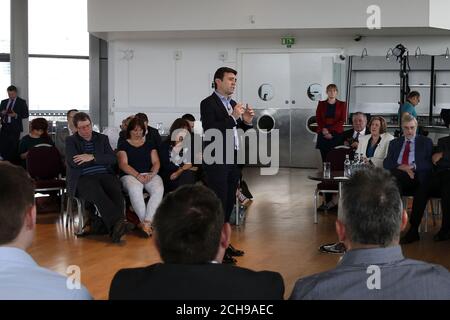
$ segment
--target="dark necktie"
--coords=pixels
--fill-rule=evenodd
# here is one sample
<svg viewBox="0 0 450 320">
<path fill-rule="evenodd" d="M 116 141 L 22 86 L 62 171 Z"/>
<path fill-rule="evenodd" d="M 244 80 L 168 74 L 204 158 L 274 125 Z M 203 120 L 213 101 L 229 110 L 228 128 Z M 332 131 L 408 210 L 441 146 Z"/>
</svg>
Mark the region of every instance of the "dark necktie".
<svg viewBox="0 0 450 320">
<path fill-rule="evenodd" d="M 407 165 L 409 165 L 409 161 L 410 145 L 411 141 L 406 141 L 406 143 L 404 151 L 402 158 L 402 164 Z"/>
<path fill-rule="evenodd" d="M 355 141 L 358 142 L 359 142 L 359 138 L 360 132 L 357 132 L 357 134 L 355 138 Z"/>
</svg>

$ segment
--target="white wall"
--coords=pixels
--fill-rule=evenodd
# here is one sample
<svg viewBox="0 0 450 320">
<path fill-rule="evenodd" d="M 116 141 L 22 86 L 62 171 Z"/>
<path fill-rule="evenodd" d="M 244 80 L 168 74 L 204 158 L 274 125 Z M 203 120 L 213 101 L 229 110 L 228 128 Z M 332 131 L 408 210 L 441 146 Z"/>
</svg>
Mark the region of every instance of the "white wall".
<svg viewBox="0 0 450 320">
<path fill-rule="evenodd" d="M 219 67 L 224 65 L 240 69 L 237 59 L 238 51 L 244 49 L 275 50 L 286 50 L 280 44 L 280 38 L 263 38 L 243 39 L 234 39 L 134 40 L 120 40 L 109 42 L 109 125 L 119 125 L 122 119 L 130 114 L 138 112 L 146 112 L 150 117 L 152 126 L 161 121 L 167 129 L 175 118 L 187 112 L 192 113 L 199 118 L 199 102 L 212 92 L 211 83 L 214 71 Z M 352 37 L 323 37 L 298 39 L 294 49 L 315 48 L 342 48 L 346 55 L 360 55 L 363 48 L 367 48 L 369 56 L 384 56 L 389 48 L 399 43 L 403 44 L 414 54 L 416 47 L 420 46 L 422 53 L 433 55 L 445 53 L 446 47 L 450 47 L 450 37 L 437 36 L 431 37 L 412 37 L 382 37 L 364 38 L 359 42 L 353 41 Z M 123 57 L 126 50 L 133 50 L 133 58 L 128 61 Z M 227 52 L 227 61 L 219 61 L 219 52 Z M 181 51 L 181 60 L 174 60 L 174 51 Z M 235 98 L 239 99 L 239 92 Z"/>
<path fill-rule="evenodd" d="M 88 0 L 88 32 L 138 31 L 203 30 L 231 30 L 292 28 L 296 29 L 323 28 L 365 28 L 368 15 L 366 11 L 369 6 L 375 4 L 381 7 L 381 27 L 429 27 L 429 2 L 434 0 L 331 0 L 230 0 L 226 1 L 216 0 Z M 254 18 L 252 24 L 250 16 Z"/>
</svg>

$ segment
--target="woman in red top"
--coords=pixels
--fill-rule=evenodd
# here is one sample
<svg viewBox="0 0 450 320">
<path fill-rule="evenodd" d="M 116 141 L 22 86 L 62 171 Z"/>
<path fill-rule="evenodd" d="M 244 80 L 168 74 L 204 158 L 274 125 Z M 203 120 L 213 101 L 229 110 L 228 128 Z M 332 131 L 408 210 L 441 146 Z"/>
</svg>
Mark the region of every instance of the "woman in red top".
<svg viewBox="0 0 450 320">
<path fill-rule="evenodd" d="M 317 132 L 318 135 L 316 147 L 321 153 L 322 161 L 326 161 L 326 157 L 329 151 L 335 147 L 343 144 L 343 126 L 346 120 L 347 108 L 346 103 L 336 99 L 338 92 L 337 86 L 334 84 L 329 84 L 326 89 L 328 99 L 324 101 L 319 102 L 316 112 L 316 120 L 318 125 Z"/>
</svg>

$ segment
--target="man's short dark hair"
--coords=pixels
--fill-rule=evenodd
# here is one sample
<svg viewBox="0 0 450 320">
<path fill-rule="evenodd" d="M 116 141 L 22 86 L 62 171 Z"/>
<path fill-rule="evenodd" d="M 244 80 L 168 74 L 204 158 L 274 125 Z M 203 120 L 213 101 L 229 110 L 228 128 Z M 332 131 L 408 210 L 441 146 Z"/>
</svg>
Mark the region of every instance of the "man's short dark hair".
<svg viewBox="0 0 450 320">
<path fill-rule="evenodd" d="M 155 231 L 155 240 L 158 246 L 162 260 L 166 263 L 189 264 L 196 264 L 207 263 L 214 260 L 217 254 L 220 242 L 221 232 L 224 222 L 224 214 L 220 201 L 213 191 L 201 185 L 185 185 L 175 191 L 168 194 L 161 203 L 156 212 L 154 217 L 153 224 Z"/>
<path fill-rule="evenodd" d="M 131 131 L 133 131 L 136 127 L 140 127 L 143 131 L 143 136 L 145 137 L 146 132 L 146 128 L 145 124 L 143 120 L 137 117 L 135 117 L 131 119 L 127 127 L 126 131 L 126 135 L 127 139 L 130 139 L 131 137 Z"/>
<path fill-rule="evenodd" d="M 79 112 L 75 114 L 73 118 L 73 123 L 76 129 L 77 127 L 78 122 L 83 121 L 89 120 L 92 124 L 92 122 L 88 114 L 83 112 Z"/>
<path fill-rule="evenodd" d="M 138 113 L 134 116 L 137 118 L 141 119 L 143 121 L 148 123 L 149 121 L 149 120 L 146 114 L 144 113 Z"/>
<path fill-rule="evenodd" d="M 231 68 L 227 67 L 222 67 L 218 69 L 217 69 L 214 75 L 214 80 L 213 78 L 214 84 L 214 88 L 217 89 L 217 85 L 215 80 L 218 79 L 223 80 L 224 78 L 225 73 L 232 73 L 235 75 L 237 75 L 237 71 Z"/>
<path fill-rule="evenodd" d="M 191 121 L 194 122 L 196 121 L 195 117 L 191 114 L 184 114 L 181 118 L 185 120 Z"/>
<path fill-rule="evenodd" d="M 17 92 L 17 87 L 13 85 L 10 85 L 7 89 L 7 91 L 11 92 L 12 91 Z"/>
<path fill-rule="evenodd" d="M 5 163 L 0 163 L 0 245 L 8 244 L 16 239 L 20 232 L 24 223 L 25 215 L 28 208 L 34 205 L 34 186 L 32 180 L 24 169 L 20 167 Z"/>
<path fill-rule="evenodd" d="M 71 112 L 79 112 L 79 110 L 75 109 L 71 109 L 66 112 L 66 117 L 68 117 Z"/>
<path fill-rule="evenodd" d="M 416 97 L 420 97 L 420 93 L 417 91 L 411 91 L 407 96 L 407 100 L 409 100 Z"/>
<path fill-rule="evenodd" d="M 385 247 L 390 245 L 399 237 L 402 218 L 402 203 L 400 193 L 396 183 L 392 175 L 386 170 L 379 168 L 371 168 L 358 171 L 348 181 L 343 184 L 342 201 L 342 215 L 338 218 L 346 225 L 347 235 L 352 242 L 369 245 L 377 245 Z"/>
</svg>

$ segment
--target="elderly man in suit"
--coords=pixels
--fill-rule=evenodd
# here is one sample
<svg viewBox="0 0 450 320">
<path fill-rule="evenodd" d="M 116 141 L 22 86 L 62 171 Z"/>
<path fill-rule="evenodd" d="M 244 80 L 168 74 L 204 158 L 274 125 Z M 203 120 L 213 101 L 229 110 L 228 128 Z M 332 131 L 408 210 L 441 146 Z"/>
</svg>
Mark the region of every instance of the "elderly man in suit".
<svg viewBox="0 0 450 320">
<path fill-rule="evenodd" d="M 402 207 L 401 197 L 395 181 L 389 173 L 380 168 L 357 171 L 343 186 L 342 199 L 342 209 L 338 214 L 338 218 L 336 222 L 336 232 L 339 238 L 345 245 L 347 251 L 336 268 L 329 271 L 310 276 L 297 281 L 290 298 L 295 299 L 343 299 L 385 300 L 404 299 L 413 300 L 436 299 L 450 299 L 450 274 L 448 270 L 441 266 L 404 258 L 399 243 L 400 232 L 404 229 L 407 223 L 407 213 Z"/>
<path fill-rule="evenodd" d="M 240 173 L 236 162 L 238 149 L 244 147 L 239 145 L 238 128 L 246 130 L 252 127 L 252 121 L 254 114 L 253 109 L 249 106 L 246 107 L 243 103 L 236 103 L 231 97 L 234 92 L 236 85 L 236 78 L 237 72 L 233 69 L 226 67 L 221 67 L 215 72 L 214 79 L 215 92 L 201 102 L 200 108 L 202 125 L 205 133 L 210 129 L 215 129 L 221 132 L 223 139 L 223 157 L 212 163 L 205 162 L 204 167 L 207 179 L 208 186 L 214 191 L 222 202 L 225 213 L 225 223 L 229 223 L 230 218 L 236 198 L 236 194 Z M 235 262 L 233 256 L 241 256 L 243 252 L 235 249 L 230 245 L 225 258 L 225 262 Z M 233 155 L 227 157 L 227 143 L 232 144 Z M 227 131 L 232 130 L 234 138 L 232 141 L 227 141 Z M 226 162 L 228 158 L 234 159 L 231 163 Z"/>
<path fill-rule="evenodd" d="M 433 144 L 430 138 L 416 134 L 417 128 L 417 122 L 415 118 L 409 114 L 405 114 L 402 119 L 402 124 L 403 136 L 395 139 L 390 142 L 387 156 L 383 163 L 384 168 L 391 171 L 391 172 L 397 180 L 398 185 L 402 195 L 410 195 L 415 196 L 420 184 L 426 183 L 430 176 L 432 167 L 432 163 L 431 159 Z"/>
<path fill-rule="evenodd" d="M 185 185 L 166 196 L 158 208 L 153 220 L 155 245 L 164 263 L 157 263 L 146 267 L 120 270 L 114 277 L 111 284 L 109 299 L 132 300 L 146 299 L 151 300 L 248 300 L 283 299 L 284 285 L 280 273 L 265 271 L 257 272 L 247 269 L 221 263 L 229 242 L 231 230 L 229 224 L 223 224 L 224 215 L 221 202 L 211 190 L 201 185 Z"/>
<path fill-rule="evenodd" d="M 23 127 L 22 120 L 29 117 L 29 113 L 27 104 L 25 100 L 17 96 L 17 88 L 12 85 L 7 88 L 8 99 L 2 100 L 0 104 L 1 123 L 2 123 L 0 131 L 0 155 L 5 160 L 18 163 L 18 146 L 21 132 L 23 131 Z"/>
<path fill-rule="evenodd" d="M 411 243 L 420 240 L 418 229 L 420 225 L 427 203 L 430 197 L 440 197 L 442 204 L 442 222 L 440 231 L 434 236 L 434 241 L 444 241 L 450 239 L 450 136 L 438 139 L 438 148 L 431 158 L 435 169 L 430 179 L 425 183 L 421 185 L 416 194 L 413 201 L 412 211 L 410 219 L 410 228 L 401 241 L 402 244 Z"/>
<path fill-rule="evenodd" d="M 344 131 L 343 135 L 344 141 L 344 145 L 348 146 L 352 148 L 353 152 L 357 150 L 359 141 L 359 138 L 365 136 L 371 132 L 367 126 L 367 115 L 361 112 L 355 112 L 352 116 L 352 128 L 348 130 Z"/>
</svg>

